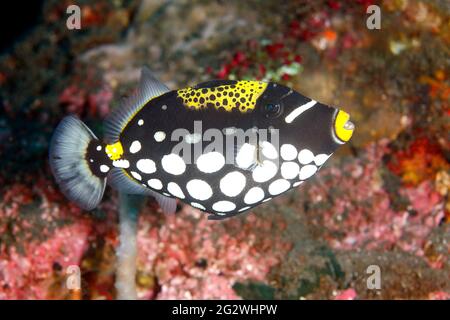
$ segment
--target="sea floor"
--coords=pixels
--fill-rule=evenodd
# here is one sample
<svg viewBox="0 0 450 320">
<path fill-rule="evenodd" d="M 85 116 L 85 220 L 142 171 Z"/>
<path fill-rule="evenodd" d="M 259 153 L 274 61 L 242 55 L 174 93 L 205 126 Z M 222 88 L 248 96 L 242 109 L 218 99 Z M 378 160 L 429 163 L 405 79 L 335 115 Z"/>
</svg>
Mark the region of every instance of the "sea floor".
<svg viewBox="0 0 450 320">
<path fill-rule="evenodd" d="M 351 114 L 356 127 L 352 141 L 337 152 L 315 177 L 298 188 L 250 212 L 225 221 L 209 221 L 200 211 L 180 203 L 178 213 L 169 216 L 162 214 L 153 200 L 149 199 L 140 213 L 138 225 L 137 297 L 146 299 L 450 299 L 450 260 L 449 83 L 450 9 L 447 1 L 339 1 L 255 1 L 105 1 L 81 1 L 82 30 L 68 30 L 65 26 L 65 2 L 51 0 L 44 3 L 42 16 L 37 25 L 0 58 L 0 299 L 115 299 L 115 249 L 118 244 L 118 193 L 109 189 L 101 206 L 89 214 L 68 202 L 58 190 L 48 167 L 47 154 L 49 137 L 59 120 L 68 113 L 76 113 L 101 137 L 104 117 L 118 105 L 120 98 L 133 92 L 138 80 L 140 67 L 146 63 L 170 88 L 178 88 L 211 79 L 262 79 L 283 83 L 316 100 L 342 108 Z M 381 9 L 381 29 L 368 30 L 366 7 L 376 4 Z M 67 290 L 67 267 L 80 266 L 81 290 Z"/>
</svg>

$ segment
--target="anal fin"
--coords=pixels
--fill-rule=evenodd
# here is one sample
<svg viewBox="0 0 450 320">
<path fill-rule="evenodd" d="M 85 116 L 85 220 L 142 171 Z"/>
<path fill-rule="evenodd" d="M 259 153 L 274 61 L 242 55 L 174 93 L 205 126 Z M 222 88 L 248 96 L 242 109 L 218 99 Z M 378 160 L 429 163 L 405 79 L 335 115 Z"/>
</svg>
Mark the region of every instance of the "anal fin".
<svg viewBox="0 0 450 320">
<path fill-rule="evenodd" d="M 175 213 L 176 209 L 176 200 L 173 198 L 168 197 L 160 194 L 156 192 L 149 190 L 151 193 L 150 195 L 155 198 L 155 199 L 158 203 L 162 211 L 167 214 L 171 214 Z"/>
<path fill-rule="evenodd" d="M 115 189 L 121 192 L 129 194 L 134 194 L 153 197 L 158 203 L 164 213 L 174 213 L 176 210 L 176 200 L 172 198 L 162 195 L 146 187 L 135 181 L 130 177 L 126 173 L 124 169 L 120 168 L 113 168 L 110 172 L 108 176 L 108 183 Z"/>
<path fill-rule="evenodd" d="M 110 186 L 117 190 L 124 193 L 141 195 L 150 196 L 151 194 L 151 190 L 133 180 L 132 178 L 128 176 L 125 170 L 121 168 L 113 167 L 108 175 L 108 179 L 107 181 Z"/>
</svg>

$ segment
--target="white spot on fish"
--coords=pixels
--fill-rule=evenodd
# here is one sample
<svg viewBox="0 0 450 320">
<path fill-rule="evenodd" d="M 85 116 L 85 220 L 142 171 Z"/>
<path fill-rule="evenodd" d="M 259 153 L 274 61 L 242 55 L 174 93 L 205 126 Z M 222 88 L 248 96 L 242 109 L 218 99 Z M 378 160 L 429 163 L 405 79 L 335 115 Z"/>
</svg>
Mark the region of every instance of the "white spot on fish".
<svg viewBox="0 0 450 320">
<path fill-rule="evenodd" d="M 213 194 L 212 189 L 209 185 L 209 184 L 202 180 L 198 179 L 193 179 L 188 182 L 186 186 L 187 190 L 192 197 L 196 199 L 201 201 L 209 199 L 212 195 Z"/>
<path fill-rule="evenodd" d="M 318 168 L 314 165 L 307 165 L 303 167 L 302 167 L 300 171 L 299 177 L 302 181 L 303 180 L 307 179 L 316 173 L 317 169 Z"/>
<path fill-rule="evenodd" d="M 294 187 L 296 187 L 302 184 L 304 181 L 298 181 L 294 183 L 293 186 Z"/>
<path fill-rule="evenodd" d="M 314 160 L 314 154 L 308 149 L 304 149 L 300 151 L 298 155 L 298 159 L 300 163 L 305 165 L 308 164 Z"/>
<path fill-rule="evenodd" d="M 92 159 L 90 159 L 90 163 L 93 163 L 95 161 Z"/>
<path fill-rule="evenodd" d="M 283 178 L 288 179 L 292 179 L 298 176 L 300 168 L 298 164 L 295 162 L 284 162 L 281 166 L 281 174 Z"/>
<path fill-rule="evenodd" d="M 289 161 L 294 160 L 297 156 L 298 155 L 296 147 L 290 144 L 283 144 L 280 149 L 280 153 L 282 158 L 287 161 Z"/>
<path fill-rule="evenodd" d="M 137 141 L 133 141 L 131 145 L 129 151 L 130 149 L 130 152 L 134 154 L 135 153 L 136 153 L 141 150 L 141 144 L 140 142 L 136 140 Z"/>
<path fill-rule="evenodd" d="M 206 210 L 206 208 L 202 205 L 198 203 L 194 202 L 191 202 L 191 206 L 199 209 Z"/>
<path fill-rule="evenodd" d="M 220 181 L 220 188 L 223 193 L 228 196 L 231 197 L 237 196 L 244 188 L 246 183 L 246 179 L 244 175 L 240 172 L 236 171 L 234 171 L 225 175 Z"/>
<path fill-rule="evenodd" d="M 170 154 L 164 156 L 161 161 L 163 169 L 167 172 L 174 175 L 178 175 L 183 174 L 186 168 L 186 165 L 181 157 L 175 154 Z"/>
<path fill-rule="evenodd" d="M 157 131 L 156 133 L 155 131 L 154 137 L 155 141 L 160 142 L 164 141 L 166 137 L 166 133 L 162 131 Z"/>
<path fill-rule="evenodd" d="M 185 197 L 184 193 L 183 192 L 179 186 L 179 185 L 174 182 L 169 182 L 167 186 L 167 189 L 172 195 L 181 199 L 184 199 Z"/>
<path fill-rule="evenodd" d="M 244 198 L 244 202 L 247 204 L 252 204 L 256 203 L 260 201 L 264 198 L 264 192 L 262 188 L 258 187 L 253 187 L 247 192 Z"/>
<path fill-rule="evenodd" d="M 143 119 L 139 119 L 138 121 L 138 125 L 141 126 L 144 124 L 144 120 Z"/>
<path fill-rule="evenodd" d="M 275 159 L 278 157 L 278 153 L 277 150 L 274 145 L 267 141 L 265 141 L 261 143 L 262 153 L 264 156 L 270 159 Z"/>
<path fill-rule="evenodd" d="M 324 154 L 317 154 L 319 155 L 315 156 L 314 161 L 317 166 L 320 166 L 326 162 L 327 160 L 331 155 L 330 153 L 330 155 Z"/>
<path fill-rule="evenodd" d="M 133 177 L 137 180 L 140 180 L 138 181 L 142 180 L 142 178 L 140 174 L 134 171 L 132 171 L 130 172 Z"/>
<path fill-rule="evenodd" d="M 237 212 L 242 212 L 247 210 L 251 208 L 252 207 L 248 206 L 243 208 L 242 208 Z"/>
<path fill-rule="evenodd" d="M 253 145 L 246 143 L 244 143 L 238 152 L 236 158 L 236 163 L 238 167 L 243 168 L 245 169 L 249 167 L 254 163 L 255 163 L 256 157 L 256 147 Z"/>
<path fill-rule="evenodd" d="M 148 180 L 148 183 L 149 187 L 150 187 L 157 190 L 161 190 L 163 186 L 162 182 L 160 181 L 162 180 L 156 179 L 152 179 Z"/>
<path fill-rule="evenodd" d="M 122 160 L 117 160 L 113 161 L 113 166 L 119 168 L 129 168 L 129 161 L 124 159 L 120 159 Z"/>
<path fill-rule="evenodd" d="M 104 173 L 108 172 L 110 169 L 107 165 L 101 165 L 100 167 L 100 171 Z"/>
<path fill-rule="evenodd" d="M 141 159 L 137 161 L 136 166 L 140 171 L 144 173 L 149 174 L 156 172 L 156 166 L 155 162 L 150 159 Z"/>
<path fill-rule="evenodd" d="M 223 131 L 225 135 L 234 135 L 232 134 L 236 133 L 236 128 L 234 127 L 227 127 L 229 128 L 224 128 Z"/>
<path fill-rule="evenodd" d="M 290 185 L 289 181 L 288 181 L 284 179 L 277 179 L 270 184 L 268 189 L 270 194 L 275 195 L 276 195 L 280 194 L 289 189 Z"/>
<path fill-rule="evenodd" d="M 269 180 L 274 177 L 277 172 L 278 168 L 277 168 L 276 164 L 271 161 L 267 160 L 264 160 L 262 165 L 259 166 L 254 169 L 252 175 L 254 181 L 259 182 L 265 182 Z"/>
<path fill-rule="evenodd" d="M 101 151 L 102 149 L 101 145 L 98 145 L 96 148 L 97 151 Z"/>
<path fill-rule="evenodd" d="M 217 152 L 213 151 L 215 152 L 211 152 L 203 154 L 199 156 L 196 162 L 197 168 L 201 171 L 205 173 L 211 173 L 215 172 L 219 170 L 223 167 L 225 163 L 225 159 L 223 155 L 221 153 Z"/>
<path fill-rule="evenodd" d="M 221 212 L 228 212 L 234 210 L 236 207 L 237 206 L 233 203 L 229 201 L 219 201 L 215 203 L 212 205 L 213 210 Z"/>
<path fill-rule="evenodd" d="M 200 142 L 202 137 L 201 134 L 197 133 L 192 133 L 194 134 L 187 134 L 185 137 L 185 139 L 186 143 L 190 144 L 194 144 Z"/>
</svg>

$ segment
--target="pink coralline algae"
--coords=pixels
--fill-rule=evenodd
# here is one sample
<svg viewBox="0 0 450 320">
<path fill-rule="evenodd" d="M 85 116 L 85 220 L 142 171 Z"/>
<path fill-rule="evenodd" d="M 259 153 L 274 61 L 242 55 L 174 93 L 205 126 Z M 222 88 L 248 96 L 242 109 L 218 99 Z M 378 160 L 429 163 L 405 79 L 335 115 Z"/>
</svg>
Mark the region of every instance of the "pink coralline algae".
<svg viewBox="0 0 450 320">
<path fill-rule="evenodd" d="M 79 216 L 81 210 L 65 202 L 58 203 L 62 195 L 49 186 L 49 182 L 40 178 L 32 187 L 22 184 L 15 184 L 5 191 L 0 206 L 0 299 L 43 299 L 52 298 L 50 287 L 62 281 L 66 268 L 70 265 L 80 265 L 84 253 L 88 246 L 88 235 L 92 228 L 90 221 Z M 61 282 L 59 292 L 66 291 Z"/>
<path fill-rule="evenodd" d="M 264 282 L 270 268 L 279 262 L 291 246 L 281 240 L 281 231 L 285 228 L 285 223 L 281 218 L 267 219 L 250 214 L 242 219 L 232 219 L 222 222 L 209 221 L 197 210 L 187 206 L 179 214 L 164 216 L 162 221 L 156 224 L 155 216 L 143 215 L 139 222 L 138 245 L 139 249 L 138 268 L 152 271 L 157 279 L 160 289 L 156 296 L 154 290 L 140 289 L 140 298 L 175 299 L 240 299 L 232 288 L 234 282 L 249 279 Z"/>
<path fill-rule="evenodd" d="M 351 288 L 349 289 L 348 289 L 338 293 L 335 297 L 334 299 L 337 300 L 354 300 L 357 296 L 357 294 L 355 290 Z"/>
<path fill-rule="evenodd" d="M 251 214 L 222 222 L 210 221 L 199 211 L 187 206 L 175 215 L 165 215 L 158 213 L 154 205 L 149 204 L 141 210 L 138 228 L 138 274 L 139 298 L 150 299 L 198 299 L 226 299 L 239 298 L 231 286 L 237 281 L 253 280 L 264 282 L 272 266 L 278 263 L 290 248 L 290 244 L 282 240 L 282 231 L 287 227 L 283 217 L 279 216 L 269 219 Z M 29 299 L 68 298 L 70 293 L 65 286 L 66 270 L 70 264 L 81 268 L 83 297 L 113 299 L 112 274 L 96 270 L 91 253 L 99 236 L 103 239 L 104 247 L 102 255 L 118 245 L 114 206 L 118 204 L 115 196 L 99 207 L 108 218 L 101 220 L 95 220 L 70 203 L 45 180 L 38 180 L 32 188 L 22 184 L 12 185 L 10 190 L 5 192 L 0 203 L 0 225 L 3 229 L 0 235 L 14 235 L 0 240 L 0 299 Z M 105 270 L 109 270 L 115 261 L 105 257 Z M 101 275 L 91 279 L 90 273 L 94 270 Z M 27 210 L 33 210 L 34 218 L 27 217 Z"/>
<path fill-rule="evenodd" d="M 437 291 L 439 292 L 431 292 L 428 297 L 431 300 L 450 300 L 450 293 L 445 292 L 441 291 Z"/>
<path fill-rule="evenodd" d="M 69 226 L 61 228 L 50 238 L 43 242 L 32 242 L 27 245 L 24 253 L 18 253 L 15 248 L 10 248 L 8 253 L 4 251 L 0 253 L 0 288 L 0 299 L 48 299 L 51 292 L 49 289 L 55 280 L 55 265 L 58 265 L 57 269 L 64 270 L 71 265 L 80 265 L 83 254 L 87 247 L 87 235 L 89 232 L 90 226 L 82 221 L 79 221 Z"/>
<path fill-rule="evenodd" d="M 445 216 L 442 196 L 434 189 L 431 181 L 425 181 L 415 187 L 407 187 L 401 186 L 398 192 L 408 203 L 404 209 L 394 210 L 390 196 L 384 186 L 380 171 L 384 169 L 382 158 L 388 152 L 387 141 L 382 141 L 370 146 L 364 155 L 353 161 L 344 165 L 339 170 L 336 166 L 325 168 L 321 171 L 321 178 L 307 188 L 312 203 L 311 218 L 314 223 L 326 227 L 325 235 L 332 248 L 352 250 L 356 247 L 363 249 L 379 249 L 390 250 L 396 247 L 423 257 L 426 238 Z M 331 199 L 326 196 L 331 191 L 336 191 L 336 196 Z"/>
</svg>

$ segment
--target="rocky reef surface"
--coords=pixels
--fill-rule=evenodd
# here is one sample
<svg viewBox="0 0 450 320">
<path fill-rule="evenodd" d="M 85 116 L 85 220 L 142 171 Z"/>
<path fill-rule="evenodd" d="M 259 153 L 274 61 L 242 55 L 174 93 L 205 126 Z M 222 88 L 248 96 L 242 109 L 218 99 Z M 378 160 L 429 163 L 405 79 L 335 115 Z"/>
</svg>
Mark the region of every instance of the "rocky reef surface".
<svg viewBox="0 0 450 320">
<path fill-rule="evenodd" d="M 0 56 L 0 299 L 112 299 L 116 297 L 114 282 L 115 249 L 118 244 L 117 193 L 109 189 L 100 207 L 92 212 L 84 212 L 66 200 L 58 190 L 50 174 L 47 159 L 48 142 L 53 128 L 66 113 L 76 113 L 101 137 L 103 118 L 117 106 L 117 101 L 135 89 L 141 65 L 146 64 L 172 89 L 215 78 L 230 79 L 262 79 L 284 83 L 317 100 L 343 108 L 351 114 L 357 128 L 351 143 L 340 149 L 315 177 L 295 190 L 248 213 L 223 222 L 208 221 L 204 215 L 190 206 L 180 204 L 176 215 L 164 216 L 150 198 L 140 213 L 138 228 L 137 288 L 140 299 L 255 299 L 450 299 L 450 214 L 449 131 L 450 9 L 447 1 L 294 0 L 284 1 L 251 1 L 157 0 L 79 1 L 82 17 L 82 30 L 68 30 L 65 26 L 67 1 L 44 1 L 40 18 L 35 27 Z M 66 269 L 71 265 L 80 265 L 82 281 L 81 291 L 67 290 Z M 381 30 L 368 30 L 366 7 L 375 4 L 381 8 Z M 377 266 L 381 272 L 381 289 L 369 289 L 370 266 Z"/>
</svg>

